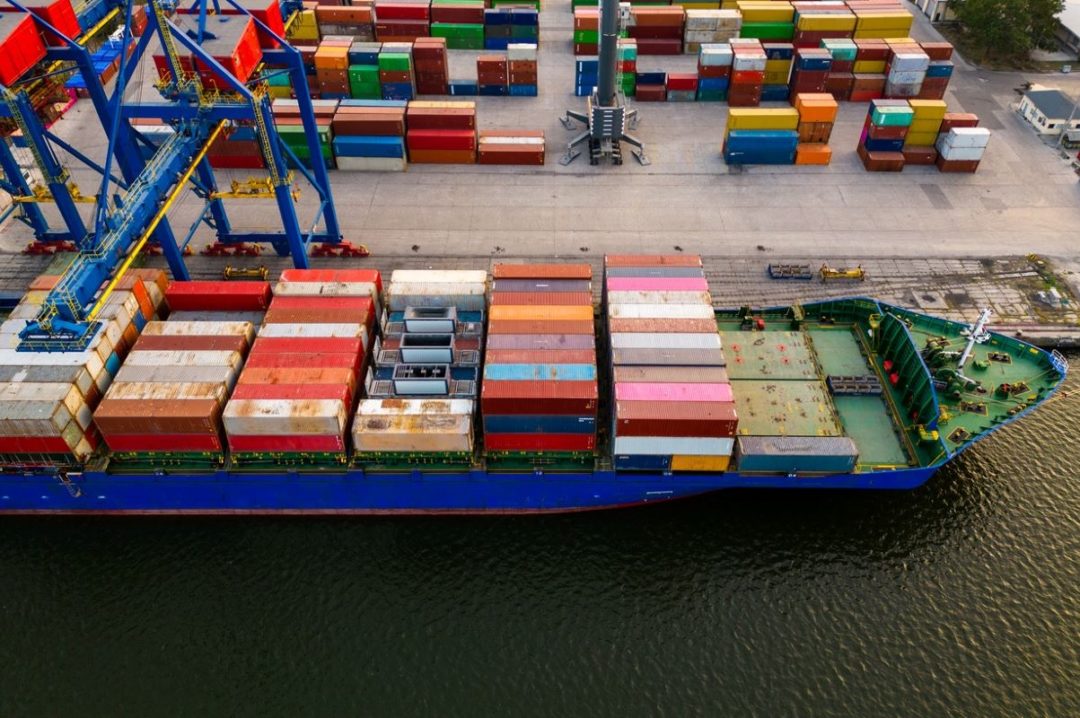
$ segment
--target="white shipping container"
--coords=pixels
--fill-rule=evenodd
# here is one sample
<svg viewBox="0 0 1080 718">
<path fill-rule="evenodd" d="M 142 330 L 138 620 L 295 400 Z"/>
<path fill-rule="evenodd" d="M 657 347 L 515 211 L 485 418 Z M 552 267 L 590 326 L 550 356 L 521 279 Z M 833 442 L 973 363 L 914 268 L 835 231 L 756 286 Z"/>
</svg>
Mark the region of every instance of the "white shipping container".
<svg viewBox="0 0 1080 718">
<path fill-rule="evenodd" d="M 448 307 L 453 306 L 465 311 L 481 311 L 485 308 L 486 298 L 486 285 L 473 283 L 438 284 L 420 283 L 400 283 L 391 284 L 388 294 L 389 310 L 400 311 L 410 306 L 417 307 Z"/>
<path fill-rule="evenodd" d="M 941 145 L 956 148 L 964 147 L 969 148 L 987 148 L 990 137 L 990 130 L 978 127 L 970 128 L 953 128 L 938 137 L 939 149 Z"/>
<path fill-rule="evenodd" d="M 70 426 L 75 426 L 75 433 L 82 433 L 72 414 L 62 401 L 0 401 L 0 435 L 5 436 L 38 437 L 58 437 Z M 69 446 L 77 443 L 81 436 L 76 436 Z"/>
<path fill-rule="evenodd" d="M 921 85 L 926 76 L 925 70 L 913 71 L 901 71 L 893 69 L 889 74 L 887 78 L 887 82 L 899 85 Z"/>
<path fill-rule="evenodd" d="M 230 400 L 223 411 L 223 420 L 227 434 L 239 436 L 344 435 L 347 417 L 346 407 L 341 400 Z"/>
<path fill-rule="evenodd" d="M 486 285 L 487 279 L 487 270 L 403 270 L 399 269 L 392 272 L 390 282 L 391 286 L 398 283 L 409 284 L 479 284 Z"/>
<path fill-rule="evenodd" d="M 395 415 L 470 415 L 474 414 L 474 401 L 467 399 L 365 399 L 360 402 L 357 414 L 390 416 Z"/>
<path fill-rule="evenodd" d="M 689 333 L 666 334 L 646 333 L 615 333 L 610 336 L 611 347 L 617 349 L 651 349 L 655 348 L 672 349 L 721 349 L 721 339 L 718 333 Z"/>
<path fill-rule="evenodd" d="M 706 291 L 615 291 L 607 293 L 606 297 L 609 307 L 632 304 L 663 305 L 675 305 L 696 304 L 705 305 L 711 307 L 712 303 L 711 295 Z"/>
<path fill-rule="evenodd" d="M 0 403 L 9 404 L 15 402 L 53 402 L 62 403 L 73 416 L 85 405 L 85 401 L 79 389 L 70 383 L 14 382 L 2 382 L 0 386 Z"/>
<path fill-rule="evenodd" d="M 696 304 L 627 304 L 609 305 L 607 313 L 610 318 L 637 319 L 641 318 L 652 319 L 715 319 L 715 314 L 711 305 L 695 303 Z"/>
<path fill-rule="evenodd" d="M 93 352 L 88 351 L 78 352 L 20 352 L 8 349 L 0 351 L 0 365 L 21 367 L 30 366 L 51 366 L 84 367 L 96 381 L 105 371 L 103 361 Z"/>
<path fill-rule="evenodd" d="M 316 324 L 303 324 L 281 323 L 263 325 L 258 334 L 258 338 L 362 338 L 365 349 L 368 345 L 367 329 L 362 324 L 340 323 Z"/>
<path fill-rule="evenodd" d="M 106 399 L 125 400 L 205 400 L 212 399 L 223 405 L 229 395 L 224 384 L 218 383 L 143 382 L 124 382 L 114 381 L 106 394 Z"/>
<path fill-rule="evenodd" d="M 890 73 L 893 71 L 924 71 L 929 67 L 930 59 L 924 52 L 898 52 L 894 54 L 890 63 Z"/>
<path fill-rule="evenodd" d="M 404 158 L 371 157 L 351 157 L 339 156 L 336 161 L 337 169 L 344 171 L 398 172 L 405 172 L 408 164 Z"/>
<path fill-rule="evenodd" d="M 939 149 L 939 154 L 944 160 L 955 161 L 981 161 L 985 152 L 985 148 L 977 147 L 950 147 L 946 146 Z"/>
<path fill-rule="evenodd" d="M 358 452 L 471 452 L 473 448 L 472 416 L 438 415 L 377 415 L 361 416 L 357 415 L 352 436 L 354 449 Z"/>
<path fill-rule="evenodd" d="M 241 352 L 222 350 L 206 351 L 155 350 L 131 352 L 125 361 L 125 366 L 226 366 L 235 367 L 240 365 L 242 361 Z"/>
<path fill-rule="evenodd" d="M 536 61 L 538 57 L 538 46 L 534 43 L 510 43 L 507 47 L 507 59 L 510 61 L 518 60 L 531 61 Z"/>
<path fill-rule="evenodd" d="M 114 382 L 155 382 L 170 383 L 174 382 L 187 383 L 212 383 L 221 384 L 231 389 L 235 384 L 238 373 L 238 368 L 229 366 L 137 366 L 124 364 L 116 375 Z"/>
<path fill-rule="evenodd" d="M 503 136 L 497 137 L 485 137 L 481 136 L 478 141 L 480 146 L 489 145 L 520 145 L 543 146 L 545 143 L 545 139 L 541 137 L 507 137 Z"/>
<path fill-rule="evenodd" d="M 682 455 L 705 456 L 730 456 L 734 446 L 734 438 L 691 437 L 616 436 L 614 442 L 614 453 L 618 455 Z"/>
<path fill-rule="evenodd" d="M 763 53 L 757 54 L 743 54 L 741 53 L 734 56 L 732 65 L 736 71 L 766 71 L 767 56 Z"/>
<path fill-rule="evenodd" d="M 142 334 L 150 336 L 245 336 L 250 342 L 254 337 L 254 326 L 251 322 L 211 321 L 150 321 L 143 330 Z"/>
</svg>

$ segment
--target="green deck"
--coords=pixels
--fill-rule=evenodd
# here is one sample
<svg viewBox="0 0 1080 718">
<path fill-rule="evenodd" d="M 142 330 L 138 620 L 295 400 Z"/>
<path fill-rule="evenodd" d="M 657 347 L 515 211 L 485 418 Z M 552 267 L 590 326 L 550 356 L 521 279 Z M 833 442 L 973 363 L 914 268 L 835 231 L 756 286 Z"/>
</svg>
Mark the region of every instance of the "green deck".
<svg viewBox="0 0 1080 718">
<path fill-rule="evenodd" d="M 723 340 L 739 418 L 739 435 L 849 436 L 859 449 L 859 469 L 937 464 L 991 429 L 1008 421 L 1047 398 L 1063 379 L 1064 360 L 1008 337 L 993 335 L 984 343 L 975 345 L 970 361 L 958 372 L 958 360 L 967 343 L 967 326 L 862 299 L 819 302 L 792 309 L 778 309 L 744 315 L 746 311 L 717 313 L 718 325 Z M 882 388 L 882 395 L 833 396 L 825 380 L 828 376 L 876 377 Z"/>
</svg>

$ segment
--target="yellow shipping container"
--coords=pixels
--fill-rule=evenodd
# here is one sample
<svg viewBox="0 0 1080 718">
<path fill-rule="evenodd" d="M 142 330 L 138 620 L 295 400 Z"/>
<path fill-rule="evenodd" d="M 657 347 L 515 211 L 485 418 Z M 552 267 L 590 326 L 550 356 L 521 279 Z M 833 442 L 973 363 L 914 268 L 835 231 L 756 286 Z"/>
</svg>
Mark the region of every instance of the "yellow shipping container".
<svg viewBox="0 0 1080 718">
<path fill-rule="evenodd" d="M 874 61 L 865 60 L 861 61 L 855 61 L 853 68 L 853 73 L 866 74 L 880 74 L 884 73 L 886 65 L 886 61 Z"/>
<path fill-rule="evenodd" d="M 790 67 L 789 69 L 780 71 L 766 71 L 764 75 L 764 84 L 775 85 L 787 84 L 790 79 Z"/>
<path fill-rule="evenodd" d="M 782 108 L 737 108 L 729 108 L 729 116 L 727 124 L 727 130 L 739 129 L 756 130 L 797 130 L 799 121 L 799 113 L 794 107 Z"/>
<path fill-rule="evenodd" d="M 933 146 L 937 139 L 938 133 L 935 131 L 929 131 L 913 132 L 909 130 L 905 138 L 904 147 L 915 146 Z"/>
<path fill-rule="evenodd" d="M 412 100 L 408 102 L 410 108 L 441 109 L 475 109 L 477 104 L 473 101 L 443 101 L 421 100 Z"/>
<path fill-rule="evenodd" d="M 794 16 L 794 8 L 790 3 L 779 0 L 772 0 L 765 2 L 740 0 L 736 6 L 742 15 L 743 23 L 774 22 L 793 22 Z"/>
<path fill-rule="evenodd" d="M 766 65 L 765 72 L 788 72 L 791 68 L 792 60 L 788 59 L 772 59 L 766 61 Z"/>
<path fill-rule="evenodd" d="M 947 111 L 947 103 L 943 100 L 928 100 L 914 99 L 909 101 L 909 104 L 912 108 L 915 114 L 915 121 L 926 120 L 941 120 Z"/>
<path fill-rule="evenodd" d="M 941 118 L 935 119 L 917 119 L 913 121 L 909 128 L 909 132 L 932 132 L 936 134 L 940 129 L 942 122 Z"/>
<path fill-rule="evenodd" d="M 892 35 L 888 37 L 904 37 L 911 28 L 913 18 L 911 14 L 905 11 L 889 12 L 856 12 L 857 22 L 856 26 L 859 31 L 868 30 L 877 30 L 905 28 L 905 35 Z"/>
<path fill-rule="evenodd" d="M 856 30 L 853 34 L 853 39 L 887 39 L 900 37 L 904 37 L 909 32 L 909 28 L 897 28 L 893 29 L 882 29 Z"/>
<path fill-rule="evenodd" d="M 287 86 L 269 86 L 267 89 L 269 96 L 276 99 L 280 98 L 283 99 L 287 99 L 291 97 L 291 88 Z"/>
<path fill-rule="evenodd" d="M 591 306 L 532 306 L 510 305 L 496 305 L 489 308 L 489 316 L 490 320 L 559 321 L 591 321 L 593 317 L 593 310 Z"/>
<path fill-rule="evenodd" d="M 320 35 L 314 10 L 303 10 L 295 16 L 293 23 L 289 26 L 287 34 L 289 38 L 293 40 L 316 41 L 320 40 Z"/>
<path fill-rule="evenodd" d="M 680 6 L 686 9 L 720 9 L 720 2 L 704 2 L 682 1 L 674 1 L 670 4 Z"/>
<path fill-rule="evenodd" d="M 672 455 L 671 467 L 672 471 L 689 471 L 722 472 L 727 471 L 730 461 L 730 456 L 682 455 Z"/>
<path fill-rule="evenodd" d="M 811 31 L 853 31 L 856 26 L 856 17 L 852 14 L 800 14 L 797 23 L 797 29 Z"/>
</svg>

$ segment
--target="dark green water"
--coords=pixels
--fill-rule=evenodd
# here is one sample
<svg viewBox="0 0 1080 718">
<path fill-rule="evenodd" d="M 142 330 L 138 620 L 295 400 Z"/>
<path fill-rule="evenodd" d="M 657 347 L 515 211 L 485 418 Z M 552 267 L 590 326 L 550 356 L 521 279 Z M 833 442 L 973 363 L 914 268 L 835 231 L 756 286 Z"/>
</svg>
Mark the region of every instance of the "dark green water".
<svg viewBox="0 0 1080 718">
<path fill-rule="evenodd" d="M 0 519 L 0 716 L 296 715 L 451 716 L 611 715 L 1080 716 L 1080 402 L 1079 398 L 1058 401 L 982 443 L 919 490 L 911 493 L 728 493 L 667 507 L 563 517 L 468 519 Z"/>
</svg>

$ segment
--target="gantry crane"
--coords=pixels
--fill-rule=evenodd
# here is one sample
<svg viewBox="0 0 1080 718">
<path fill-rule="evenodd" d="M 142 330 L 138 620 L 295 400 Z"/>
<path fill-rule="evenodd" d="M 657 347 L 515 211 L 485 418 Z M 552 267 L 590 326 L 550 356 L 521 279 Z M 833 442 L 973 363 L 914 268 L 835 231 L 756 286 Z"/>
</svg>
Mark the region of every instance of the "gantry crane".
<svg viewBox="0 0 1080 718">
<path fill-rule="evenodd" d="M 50 49 L 49 60 L 74 61 L 85 78 L 89 94 L 109 141 L 103 167 L 94 167 L 102 176 L 92 224 L 77 237 L 78 255 L 45 300 L 40 315 L 21 332 L 21 351 L 76 351 L 86 346 L 96 332 L 95 318 L 122 274 L 149 240 L 159 243 L 175 279 L 188 279 L 182 251 L 202 223 L 212 228 L 222 244 L 269 243 L 283 256 L 291 254 L 297 267 L 306 267 L 309 243 L 340 243 L 341 236 L 326 167 L 322 164 L 315 118 L 300 53 L 234 0 L 225 0 L 240 15 L 251 19 L 276 42 L 277 49 L 263 49 L 263 61 L 290 74 L 313 162 L 309 171 L 281 140 L 273 125 L 270 100 L 263 77 L 241 82 L 201 48 L 210 1 L 218 12 L 217 0 L 197 0 L 198 32 L 186 33 L 169 20 L 162 0 L 147 0 L 148 27 L 130 53 L 122 52 L 115 92 L 109 98 L 93 70 L 89 53 L 74 40 L 63 36 L 65 47 Z M 255 131 L 268 176 L 265 183 L 279 210 L 281 231 L 238 232 L 231 225 L 219 192 L 206 153 L 220 134 L 236 123 L 250 124 Z M 124 90 L 150 44 L 157 37 L 168 68 L 158 86 L 164 101 L 147 103 L 125 103 Z M 177 242 L 165 215 L 190 182 L 206 207 L 181 241 Z M 309 231 L 301 230 L 292 189 L 293 175 L 288 168 L 290 162 L 316 189 L 320 203 Z M 144 161 L 137 143 L 148 143 L 129 123 L 135 118 L 157 118 L 171 125 L 175 132 Z M 225 83 L 225 89 L 205 89 L 197 75 L 183 71 L 178 46 Z M 49 177 L 59 193 L 70 192 L 62 171 Z M 127 35 L 134 3 L 122 4 Z M 53 136 L 42 131 L 39 138 L 46 147 Z M 55 28 L 38 18 L 41 27 L 62 36 Z M 111 183 L 123 190 L 123 196 L 110 194 Z M 114 160 L 122 179 L 111 177 Z M 16 0 L 6 1 L 25 12 Z M 30 135 L 38 130 L 30 120 Z M 18 92 L 13 105 L 21 108 Z M 267 196 L 257 192 L 245 196 Z"/>
</svg>

